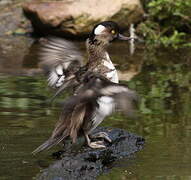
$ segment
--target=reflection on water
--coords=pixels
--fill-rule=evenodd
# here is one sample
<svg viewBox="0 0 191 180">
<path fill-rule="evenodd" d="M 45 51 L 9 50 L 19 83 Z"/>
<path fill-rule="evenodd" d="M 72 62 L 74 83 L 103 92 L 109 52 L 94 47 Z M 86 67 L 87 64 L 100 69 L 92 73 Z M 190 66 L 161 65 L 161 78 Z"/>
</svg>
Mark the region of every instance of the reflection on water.
<svg viewBox="0 0 191 180">
<path fill-rule="evenodd" d="M 0 119 L 1 123 L 0 136 L 0 155 L 1 159 L 0 164 L 0 177 L 5 177 L 9 179 L 26 179 L 26 177 L 31 177 L 35 175 L 39 170 L 36 164 L 35 159 L 31 155 L 31 150 L 35 148 L 36 143 L 41 143 L 51 130 L 47 126 L 52 126 L 55 119 L 54 108 L 48 109 L 45 99 L 46 101 L 48 93 L 42 81 L 42 77 L 33 78 L 27 77 L 1 76 L 0 81 L 1 86 L 0 93 Z"/>
<path fill-rule="evenodd" d="M 144 150 L 138 153 L 134 160 L 124 160 L 118 164 L 116 166 L 109 174 L 100 176 L 99 180 L 114 179 L 128 179 L 132 180 L 139 179 L 143 179 L 147 180 L 153 179 L 172 180 L 176 179 L 181 180 L 186 180 L 191 179 L 191 140 L 190 142 L 191 134 L 191 86 L 190 60 L 187 51 L 165 52 L 161 51 L 153 54 L 148 52 L 144 54 L 144 63 L 140 72 L 128 85 L 136 89 L 142 97 L 140 108 L 142 113 L 142 118 L 138 121 L 133 121 L 127 120 L 126 122 L 121 120 L 115 121 L 113 116 L 111 119 L 110 126 L 115 126 L 127 129 L 138 134 L 143 135 L 146 139 L 146 144 Z"/>
<path fill-rule="evenodd" d="M 115 63 L 121 71 L 123 80 L 131 80 L 128 84 L 131 88 L 136 89 L 142 98 L 140 106 L 141 116 L 139 120 L 131 120 L 117 114 L 104 121 L 102 125 L 122 128 L 140 135 L 144 136 L 146 140 L 145 148 L 131 159 L 124 159 L 123 161 L 115 163 L 113 168 L 110 173 L 99 176 L 100 180 L 112 179 L 147 180 L 159 179 L 162 180 L 186 180 L 191 179 L 191 145 L 190 141 L 191 135 L 191 113 L 190 109 L 191 105 L 191 85 L 190 57 L 189 50 L 182 50 L 174 51 L 165 49 L 146 51 L 145 48 L 137 48 L 137 52 L 131 57 L 127 51 L 128 47 L 123 43 L 117 44 L 111 50 Z M 0 179 L 30 179 L 40 172 L 41 167 L 46 167 L 53 160 L 48 156 L 54 149 L 34 157 L 30 153 L 49 136 L 56 121 L 57 122 L 59 107 L 52 107 L 47 103 L 47 99 L 51 96 L 51 92 L 46 86 L 45 77 L 38 75 L 30 77 L 10 75 L 10 67 L 7 75 L 5 68 L 0 77 L 0 119 L 1 123 L 0 134 Z M 24 64 L 24 75 L 27 67 L 29 71 L 35 68 L 34 57 L 29 54 L 24 56 L 23 66 Z"/>
</svg>

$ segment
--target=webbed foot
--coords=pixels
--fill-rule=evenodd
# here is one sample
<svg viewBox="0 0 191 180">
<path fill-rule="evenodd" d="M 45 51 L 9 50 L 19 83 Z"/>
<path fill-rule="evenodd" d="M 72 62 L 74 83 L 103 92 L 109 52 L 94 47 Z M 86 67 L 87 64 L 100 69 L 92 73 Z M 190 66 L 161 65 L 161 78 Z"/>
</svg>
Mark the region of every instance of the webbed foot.
<svg viewBox="0 0 191 180">
<path fill-rule="evenodd" d="M 106 146 L 105 146 L 103 141 L 99 141 L 91 142 L 89 137 L 88 134 L 85 134 L 85 136 L 87 143 L 88 146 L 94 149 L 102 148 L 106 148 Z"/>
<path fill-rule="evenodd" d="M 107 133 L 105 132 L 99 132 L 95 134 L 90 136 L 91 140 L 93 137 L 93 139 L 98 138 L 102 138 L 108 142 L 111 143 L 112 141 L 109 137 Z"/>
<path fill-rule="evenodd" d="M 90 147 L 94 149 L 105 148 L 106 148 L 106 147 L 103 142 L 104 141 L 98 141 L 94 142 L 91 142 L 87 145 Z"/>
</svg>

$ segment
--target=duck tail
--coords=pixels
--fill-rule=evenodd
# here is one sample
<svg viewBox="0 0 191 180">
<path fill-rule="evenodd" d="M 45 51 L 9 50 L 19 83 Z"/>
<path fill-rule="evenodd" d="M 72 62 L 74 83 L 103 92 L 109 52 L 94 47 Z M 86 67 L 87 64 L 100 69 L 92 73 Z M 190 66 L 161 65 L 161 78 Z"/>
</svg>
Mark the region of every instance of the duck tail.
<svg viewBox="0 0 191 180">
<path fill-rule="evenodd" d="M 66 138 L 66 136 L 62 136 L 58 138 L 50 138 L 37 148 L 31 153 L 34 155 L 46 149 L 49 149 L 54 146 L 58 144 L 64 139 Z"/>
</svg>

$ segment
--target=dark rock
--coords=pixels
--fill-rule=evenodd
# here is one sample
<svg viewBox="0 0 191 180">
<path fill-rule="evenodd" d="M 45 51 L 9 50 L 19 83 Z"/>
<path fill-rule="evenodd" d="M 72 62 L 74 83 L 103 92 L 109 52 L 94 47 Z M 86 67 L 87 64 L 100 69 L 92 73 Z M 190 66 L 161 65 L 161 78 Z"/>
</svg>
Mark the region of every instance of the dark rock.
<svg viewBox="0 0 191 180">
<path fill-rule="evenodd" d="M 138 151 L 142 149 L 144 144 L 144 140 L 142 137 L 126 132 L 125 130 L 109 128 L 103 128 L 99 127 L 101 128 L 97 128 L 95 132 L 103 131 L 108 133 L 110 138 L 112 139 L 112 143 L 106 143 L 107 148 L 94 150 L 87 147 L 85 147 L 79 152 L 71 152 L 69 153 L 65 151 L 60 151 L 56 153 L 53 153 L 54 157 L 61 157 L 61 160 L 56 161 L 55 163 L 49 166 L 49 168 L 43 170 L 43 172 L 37 176 L 37 180 L 71 180 L 75 179 L 82 180 L 90 180 L 95 179 L 99 175 L 110 168 L 113 162 L 125 157 L 127 157 Z"/>
<path fill-rule="evenodd" d="M 139 0 L 109 0 L 111 1 L 105 0 L 93 0 L 67 1 L 64 0 L 60 1 L 56 1 L 50 2 L 52 1 L 42 2 L 32 1 L 23 5 L 23 9 L 26 16 L 32 23 L 34 28 L 38 33 L 45 34 L 51 34 L 62 35 L 66 37 L 79 36 L 87 35 L 95 24 L 101 21 L 109 20 L 113 20 L 117 22 L 125 28 L 127 28 L 130 23 L 135 23 L 141 20 L 144 14 L 142 6 Z"/>
</svg>

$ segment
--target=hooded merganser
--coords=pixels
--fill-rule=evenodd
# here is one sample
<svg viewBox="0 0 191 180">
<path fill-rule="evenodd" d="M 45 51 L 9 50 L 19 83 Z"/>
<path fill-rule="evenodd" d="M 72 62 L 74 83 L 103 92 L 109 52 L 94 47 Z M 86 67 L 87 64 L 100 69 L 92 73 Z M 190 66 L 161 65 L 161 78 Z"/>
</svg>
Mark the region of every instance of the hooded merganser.
<svg viewBox="0 0 191 180">
<path fill-rule="evenodd" d="M 119 33 L 119 27 L 115 22 L 109 21 L 105 21 L 98 24 L 94 27 L 87 40 L 86 45 L 88 56 L 88 61 L 86 65 L 82 64 L 83 60 L 83 56 L 77 47 L 69 41 L 54 37 L 49 38 L 46 42 L 43 42 L 43 44 L 40 55 L 41 60 L 40 67 L 44 70 L 48 77 L 48 82 L 49 86 L 57 90 L 53 98 L 54 98 L 61 92 L 66 89 L 70 88 L 74 89 L 74 94 L 64 101 L 61 115 L 50 138 L 35 150 L 32 152 L 34 154 L 43 150 L 48 149 L 64 140 L 69 135 L 74 143 L 78 135 L 82 132 L 85 137 L 88 146 L 92 148 L 105 148 L 103 141 L 91 142 L 89 134 L 104 120 L 102 119 L 111 114 L 114 110 L 118 109 L 128 115 L 132 114 L 134 110 L 133 106 L 137 98 L 136 93 L 128 88 L 127 86 L 119 84 L 117 72 L 107 52 L 108 45 L 115 39 L 128 40 L 131 38 L 126 37 Z M 93 137 L 101 137 L 110 142 L 112 142 L 106 133 L 102 132 Z"/>
</svg>

